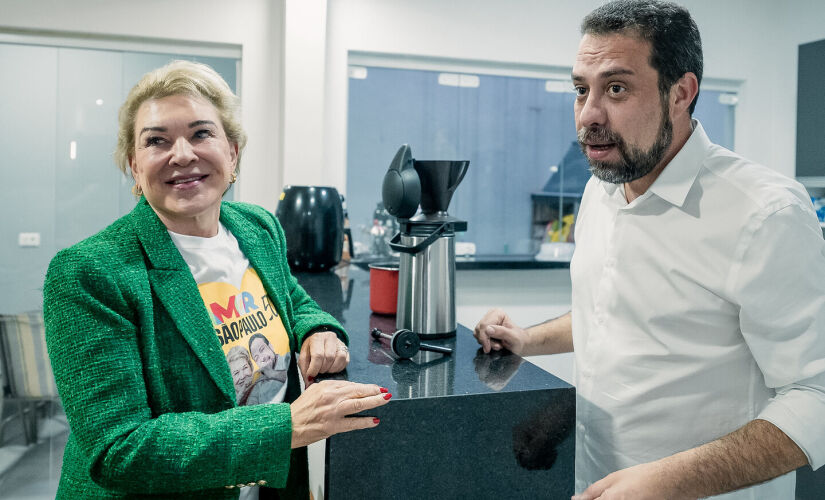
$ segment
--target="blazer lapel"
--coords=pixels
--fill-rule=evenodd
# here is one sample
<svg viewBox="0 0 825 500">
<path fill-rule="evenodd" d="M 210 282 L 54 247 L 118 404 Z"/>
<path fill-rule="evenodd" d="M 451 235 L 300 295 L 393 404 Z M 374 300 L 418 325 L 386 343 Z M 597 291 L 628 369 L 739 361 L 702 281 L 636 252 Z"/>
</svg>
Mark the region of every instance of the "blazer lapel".
<svg viewBox="0 0 825 500">
<path fill-rule="evenodd" d="M 175 325 L 189 344 L 223 394 L 235 404 L 235 392 L 231 373 L 194 279 L 185 262 L 172 241 L 165 227 L 143 197 L 133 211 L 135 231 L 148 259 L 147 267 L 151 288 L 168 313 Z"/>
</svg>

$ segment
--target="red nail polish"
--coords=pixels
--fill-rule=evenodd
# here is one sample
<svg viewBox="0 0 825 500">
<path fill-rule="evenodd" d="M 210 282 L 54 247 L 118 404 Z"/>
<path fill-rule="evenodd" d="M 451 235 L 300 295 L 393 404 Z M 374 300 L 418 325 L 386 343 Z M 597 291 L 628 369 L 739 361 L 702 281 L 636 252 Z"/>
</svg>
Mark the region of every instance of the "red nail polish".
<svg viewBox="0 0 825 500">
<path fill-rule="evenodd" d="M 387 400 L 389 400 L 392 396 L 392 394 L 391 393 L 387 393 L 384 395 L 384 399 Z"/>
<path fill-rule="evenodd" d="M 309 382 L 314 382 L 314 377 L 310 376 L 307 377 L 307 378 Z"/>
<path fill-rule="evenodd" d="M 383 387 L 381 387 L 380 390 L 381 393 L 388 393 L 388 389 Z"/>
<path fill-rule="evenodd" d="M 373 423 L 375 424 L 379 424 L 380 420 L 379 418 L 374 417 L 373 419 Z"/>
</svg>

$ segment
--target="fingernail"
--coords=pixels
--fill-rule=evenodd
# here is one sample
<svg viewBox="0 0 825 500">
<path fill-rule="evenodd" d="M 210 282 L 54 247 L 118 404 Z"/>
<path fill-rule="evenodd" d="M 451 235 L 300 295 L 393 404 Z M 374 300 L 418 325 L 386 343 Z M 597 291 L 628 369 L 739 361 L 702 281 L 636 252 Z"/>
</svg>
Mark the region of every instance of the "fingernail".
<svg viewBox="0 0 825 500">
<path fill-rule="evenodd" d="M 388 389 L 383 387 L 381 387 L 380 390 L 381 393 L 388 393 Z"/>
<path fill-rule="evenodd" d="M 389 400 L 392 396 L 392 394 L 391 393 L 387 393 L 384 395 L 384 399 L 387 400 Z"/>
<path fill-rule="evenodd" d="M 495 329 L 491 326 L 488 326 L 486 329 L 487 334 L 493 334 L 495 333 Z"/>
<path fill-rule="evenodd" d="M 379 418 L 374 417 L 373 419 L 373 423 L 375 424 L 379 424 L 380 420 Z"/>
</svg>

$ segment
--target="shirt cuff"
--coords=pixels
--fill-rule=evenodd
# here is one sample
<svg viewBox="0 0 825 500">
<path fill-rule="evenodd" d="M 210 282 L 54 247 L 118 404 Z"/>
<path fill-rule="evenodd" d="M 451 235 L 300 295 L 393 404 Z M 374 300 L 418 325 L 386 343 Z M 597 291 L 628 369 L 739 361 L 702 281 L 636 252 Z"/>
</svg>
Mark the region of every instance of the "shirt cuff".
<svg viewBox="0 0 825 500">
<path fill-rule="evenodd" d="M 811 467 L 815 470 L 825 464 L 825 428 L 822 424 L 825 419 L 825 394 L 815 389 L 796 385 L 776 395 L 756 418 L 771 422 L 786 434 L 790 439 L 794 441 L 805 454 Z"/>
</svg>

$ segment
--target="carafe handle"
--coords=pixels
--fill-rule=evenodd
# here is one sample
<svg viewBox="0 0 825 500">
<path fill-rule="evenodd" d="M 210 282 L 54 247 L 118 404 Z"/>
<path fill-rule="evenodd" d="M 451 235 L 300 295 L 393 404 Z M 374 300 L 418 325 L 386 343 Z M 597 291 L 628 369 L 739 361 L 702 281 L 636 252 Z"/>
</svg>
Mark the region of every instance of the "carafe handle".
<svg viewBox="0 0 825 500">
<path fill-rule="evenodd" d="M 438 239 L 445 231 L 448 227 L 450 223 L 442 223 L 434 232 L 427 236 L 427 238 L 418 244 L 413 246 L 407 246 L 400 243 L 400 239 L 401 233 L 399 232 L 395 234 L 388 244 L 389 244 L 390 248 L 398 252 L 410 254 L 416 254 L 422 251 Z"/>
</svg>

